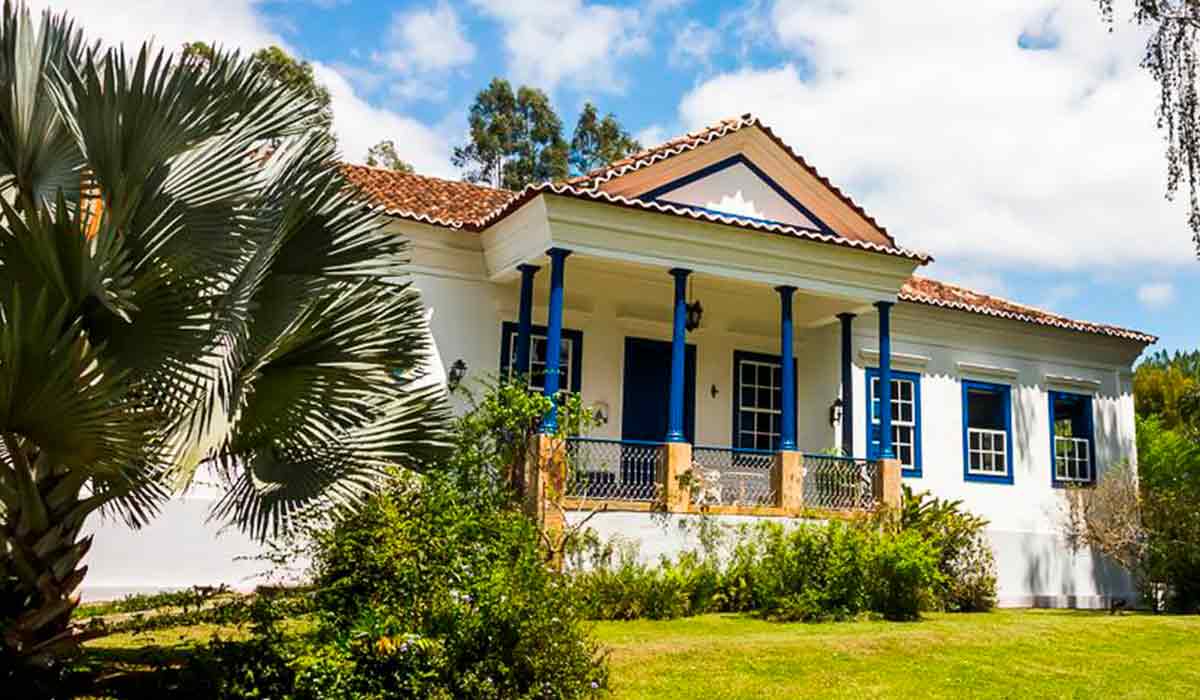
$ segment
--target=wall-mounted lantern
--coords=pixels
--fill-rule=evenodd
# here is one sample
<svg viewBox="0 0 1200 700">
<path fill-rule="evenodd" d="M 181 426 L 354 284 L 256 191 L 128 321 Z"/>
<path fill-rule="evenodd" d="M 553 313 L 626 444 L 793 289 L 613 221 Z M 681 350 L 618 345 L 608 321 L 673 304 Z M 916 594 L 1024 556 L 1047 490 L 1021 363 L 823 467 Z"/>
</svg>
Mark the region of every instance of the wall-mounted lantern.
<svg viewBox="0 0 1200 700">
<path fill-rule="evenodd" d="M 843 402 L 841 398 L 836 398 L 829 408 L 829 422 L 831 427 L 836 426 L 841 421 L 843 414 Z"/>
<path fill-rule="evenodd" d="M 608 404 L 605 402 L 597 402 L 593 408 L 593 417 L 598 425 L 607 425 L 609 421 L 609 414 L 610 410 Z"/>
<path fill-rule="evenodd" d="M 449 392 L 453 393 L 459 386 L 466 375 L 468 370 L 468 366 L 464 360 L 460 358 L 455 361 L 450 368 L 447 379 L 447 387 Z"/>
<path fill-rule="evenodd" d="M 701 304 L 698 300 L 686 305 L 686 314 L 685 329 L 690 332 L 697 329 L 700 325 L 703 313 L 703 309 Z"/>
</svg>

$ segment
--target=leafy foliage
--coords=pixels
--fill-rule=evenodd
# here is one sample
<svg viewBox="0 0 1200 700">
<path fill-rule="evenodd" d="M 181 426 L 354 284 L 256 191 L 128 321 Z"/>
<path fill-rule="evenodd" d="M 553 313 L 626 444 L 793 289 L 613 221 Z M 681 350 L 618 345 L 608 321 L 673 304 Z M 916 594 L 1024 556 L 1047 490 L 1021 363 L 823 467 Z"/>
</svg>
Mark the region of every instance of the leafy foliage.
<svg viewBox="0 0 1200 700">
<path fill-rule="evenodd" d="M 963 510 L 961 500 L 949 501 L 933 497 L 926 492 L 914 494 L 909 486 L 904 485 L 899 523 L 901 530 L 914 533 L 921 539 L 930 543 L 939 554 L 938 569 L 940 574 L 935 592 L 939 606 L 946 610 L 968 612 L 991 610 L 996 604 L 997 582 L 994 556 L 985 534 L 987 520 Z"/>
<path fill-rule="evenodd" d="M 656 567 L 640 563 L 631 547 L 593 544 L 590 557 L 576 556 L 577 570 L 571 575 L 572 585 L 588 616 L 598 619 L 672 618 L 717 611 L 754 613 L 775 620 L 842 620 L 873 612 L 890 619 L 917 619 L 921 610 L 930 608 L 939 579 L 937 550 L 915 532 L 884 530 L 870 523 L 803 524 L 788 528 L 776 523 L 766 522 L 739 532 L 726 556 L 715 549 L 706 553 L 688 552 L 674 560 L 662 558 Z"/>
<path fill-rule="evenodd" d="M 568 147 L 562 135 L 562 124 L 545 92 L 522 85 L 515 94 L 507 80 L 495 77 L 487 88 L 479 93 L 469 112 L 470 143 L 454 149 L 453 163 L 464 169 L 466 180 L 516 190 L 534 182 L 562 179 L 567 173 Z"/>
<path fill-rule="evenodd" d="M 1137 415 L 1145 417 L 1157 416 L 1168 430 L 1180 430 L 1200 438 L 1200 352 L 1176 353 L 1170 356 L 1165 350 L 1151 355 L 1137 367 L 1134 377 L 1134 392 Z"/>
<path fill-rule="evenodd" d="M 1148 579 L 1164 589 L 1167 607 L 1179 611 L 1200 612 L 1200 507 L 1200 443 L 1194 435 L 1184 435 L 1166 428 L 1155 417 L 1138 421 L 1139 484 L 1141 488 L 1141 506 L 1146 535 L 1146 557 L 1145 568 Z"/>
<path fill-rule="evenodd" d="M 639 150 L 640 146 L 622 127 L 611 113 L 601 119 L 594 105 L 586 103 L 568 145 L 563 135 L 563 125 L 544 91 L 521 85 L 514 94 L 509 81 L 495 77 L 487 88 L 478 93 L 469 113 L 470 141 L 454 150 L 453 163 L 463 169 L 465 180 L 518 191 L 529 184 L 565 179 L 569 172 L 581 173 Z"/>
<path fill-rule="evenodd" d="M 371 147 L 367 152 L 366 165 L 410 174 L 414 172 L 413 166 L 400 158 L 393 140 L 384 140 Z"/>
<path fill-rule="evenodd" d="M 641 150 L 641 145 L 626 132 L 611 112 L 601 119 L 596 108 L 591 102 L 586 102 L 574 130 L 571 142 L 570 164 L 575 174 L 582 174 Z"/>
<path fill-rule="evenodd" d="M 134 55 L 88 44 L 66 17 L 45 13 L 40 21 L 6 3 L 0 28 L 0 439 L 0 624 L 5 657 L 48 663 L 86 637 L 69 626 L 91 539 L 79 537 L 86 518 L 102 509 L 137 526 L 150 520 L 166 494 L 189 483 L 201 463 L 214 464 L 229 488 L 212 513 L 260 537 L 285 529 L 314 502 L 350 507 L 362 501 L 395 464 L 422 469 L 444 452 L 447 409 L 440 387 L 416 383 L 427 337 L 419 297 L 404 279 L 406 248 L 343 180 L 330 134 L 310 127 L 325 107 L 312 91 L 296 88 L 261 63 L 276 56 L 247 59 L 213 49 L 204 60 L 180 59 L 144 46 Z"/>
<path fill-rule="evenodd" d="M 311 126 L 329 133 L 332 139 L 332 123 L 333 117 L 330 94 L 327 88 L 316 80 L 313 66 L 308 61 L 298 60 L 276 45 L 256 50 L 249 58 L 256 70 L 268 77 L 278 85 L 301 94 L 310 99 L 320 108 L 311 121 Z M 212 62 L 219 53 L 218 49 L 204 42 L 190 42 L 182 47 L 182 58 L 206 62 Z"/>
<path fill-rule="evenodd" d="M 1185 182 L 1188 188 L 1190 209 L 1189 224 L 1200 253 L 1200 102 L 1197 91 L 1199 59 L 1197 48 L 1200 37 L 1200 5 L 1192 0 L 1132 0 L 1133 21 L 1150 31 L 1141 65 L 1159 85 L 1158 124 L 1165 134 L 1168 196 L 1173 197 Z M 1114 0 L 1096 0 L 1106 21 L 1113 22 Z"/>
</svg>

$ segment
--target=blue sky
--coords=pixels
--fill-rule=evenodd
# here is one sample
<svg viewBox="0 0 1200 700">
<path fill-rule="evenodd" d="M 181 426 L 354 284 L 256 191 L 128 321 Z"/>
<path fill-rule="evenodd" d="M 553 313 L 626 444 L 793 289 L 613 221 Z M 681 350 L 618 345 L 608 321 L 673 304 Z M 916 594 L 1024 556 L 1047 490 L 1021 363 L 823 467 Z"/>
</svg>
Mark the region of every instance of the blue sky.
<svg viewBox="0 0 1200 700">
<path fill-rule="evenodd" d="M 1189 303 L 1200 298 L 1200 274 L 1181 207 L 1165 202 L 1161 136 L 1154 127 L 1154 85 L 1137 66 L 1145 38 L 1121 17 L 1110 34 L 1089 0 L 930 0 L 912 4 L 885 0 L 763 0 L 735 5 L 697 0 L 653 0 L 649 2 L 426 0 L 387 3 L 362 0 L 222 0 L 216 8 L 158 0 L 40 0 L 35 5 L 71 10 L 93 37 L 135 43 L 150 34 L 166 46 L 200 38 L 250 50 L 273 42 L 312 62 L 334 95 L 335 127 L 349 160 L 361 160 L 370 144 L 389 137 L 420 171 L 454 178 L 449 150 L 464 139 L 467 106 L 494 75 L 545 89 L 569 128 L 583 101 L 591 100 L 648 143 L 742 112 L 755 112 L 816 167 L 860 202 L 905 245 L 932 253 L 939 260 L 924 273 L 1080 318 L 1124 325 L 1161 335 L 1164 349 L 1200 348 L 1200 325 Z"/>
</svg>

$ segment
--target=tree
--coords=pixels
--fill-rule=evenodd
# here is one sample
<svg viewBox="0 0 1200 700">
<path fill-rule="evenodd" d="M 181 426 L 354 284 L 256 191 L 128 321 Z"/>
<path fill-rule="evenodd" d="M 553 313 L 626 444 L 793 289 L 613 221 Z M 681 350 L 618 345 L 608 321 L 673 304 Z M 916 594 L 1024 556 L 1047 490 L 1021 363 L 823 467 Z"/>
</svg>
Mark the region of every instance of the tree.
<svg viewBox="0 0 1200 700">
<path fill-rule="evenodd" d="M 410 174 L 414 172 L 413 166 L 400 158 L 395 147 L 395 143 L 391 140 L 387 140 L 377 143 L 368 150 L 366 161 L 366 166 L 377 167 Z"/>
<path fill-rule="evenodd" d="M 1133 0 L 1133 21 L 1150 31 L 1141 66 L 1148 71 L 1159 85 L 1158 124 L 1166 136 L 1167 183 L 1168 197 L 1174 197 L 1185 180 L 1189 191 L 1189 223 L 1197 249 L 1200 255 L 1200 101 L 1197 88 L 1200 83 L 1200 53 L 1197 46 L 1200 41 L 1200 4 L 1192 0 Z M 1096 0 L 1105 20 L 1111 24 L 1114 14 L 1114 0 Z"/>
<path fill-rule="evenodd" d="M 263 73 L 260 61 L 215 51 L 203 62 L 177 59 L 143 46 L 136 56 L 88 45 L 65 15 L 42 14 L 40 23 L 6 2 L 0 31 L 0 287 L 0 664 L 46 662 L 93 634 L 70 623 L 92 538 L 79 536 L 85 520 L 102 510 L 135 526 L 147 523 L 170 492 L 187 484 L 202 464 L 213 466 L 227 487 L 211 514 L 262 538 L 287 528 L 313 504 L 347 506 L 358 503 L 394 465 L 422 468 L 442 456 L 448 410 L 440 387 L 418 384 L 427 335 L 419 297 L 403 279 L 406 246 L 344 180 L 328 132 L 294 127 L 318 118 L 326 105 L 315 96 Z"/>
<path fill-rule="evenodd" d="M 295 59 L 277 46 L 271 46 L 254 52 L 250 59 L 255 69 L 262 72 L 277 83 L 297 91 L 318 104 L 320 108 L 318 113 L 310 122 L 315 126 L 327 131 L 332 130 L 332 116 L 331 97 L 326 87 L 319 83 L 316 79 L 313 67 L 309 62 Z M 215 48 L 204 42 L 192 42 L 183 46 L 182 52 L 183 58 L 210 62 L 218 54 Z"/>
<path fill-rule="evenodd" d="M 1179 430 L 1192 435 L 1200 435 L 1200 352 L 1180 353 L 1170 355 L 1163 350 L 1150 356 L 1138 366 L 1134 376 L 1134 393 L 1137 412 L 1140 417 L 1158 416 L 1168 430 Z"/>
<path fill-rule="evenodd" d="M 536 89 L 523 86 L 514 94 L 508 81 L 495 77 L 486 89 L 478 93 L 469 113 L 470 142 L 454 149 L 453 164 L 465 170 L 465 180 L 516 190 L 536 182 L 565 178 L 567 171 L 568 147 L 562 135 L 562 124 L 545 93 Z"/>
<path fill-rule="evenodd" d="M 603 119 L 599 119 L 597 108 L 590 102 L 586 102 L 573 133 L 571 144 L 570 163 L 575 174 L 583 174 L 609 163 L 641 150 L 642 146 L 625 131 L 612 113 L 607 114 Z"/>
</svg>

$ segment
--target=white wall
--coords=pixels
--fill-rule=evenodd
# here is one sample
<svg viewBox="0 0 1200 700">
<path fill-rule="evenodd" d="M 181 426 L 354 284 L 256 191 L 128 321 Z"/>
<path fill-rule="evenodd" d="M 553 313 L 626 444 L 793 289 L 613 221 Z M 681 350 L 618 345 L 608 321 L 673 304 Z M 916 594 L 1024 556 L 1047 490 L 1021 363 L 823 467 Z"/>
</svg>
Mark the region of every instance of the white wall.
<svg viewBox="0 0 1200 700">
<path fill-rule="evenodd" d="M 1130 367 L 1139 349 L 1129 342 L 903 303 L 893 312 L 894 353 L 919 357 L 922 374 L 923 477 L 907 483 L 945 498 L 963 499 L 969 509 L 991 520 L 991 536 L 999 562 L 1002 599 L 1008 604 L 1055 603 L 1092 604 L 1105 595 L 1130 593 L 1124 576 L 1087 555 L 1070 553 L 1057 536 L 1063 493 L 1051 487 L 1046 374 L 1099 381 L 1094 400 L 1098 467 L 1136 458 Z M 407 224 L 397 228 L 414 239 L 413 281 L 428 308 L 434 345 L 431 371 L 438 378 L 458 358 L 469 366 L 468 383 L 498 372 L 502 321 L 517 318 L 518 282 L 490 282 L 477 234 Z M 584 332 L 582 392 L 586 403 L 607 403 L 611 420 L 596 435 L 620 437 L 624 337 L 670 338 L 672 280 L 664 270 L 572 256 L 566 261 L 565 326 Z M 89 597 L 140 586 L 169 588 L 218 583 L 248 586 L 261 566 L 235 558 L 257 553 L 257 548 L 235 532 L 222 534 L 203 520 L 211 501 L 195 496 L 174 501 L 148 529 L 132 534 L 116 523 L 89 522 L 96 535 L 87 587 Z M 733 350 L 778 354 L 778 296 L 769 286 L 694 276 L 690 292 L 705 305 L 704 324 L 687 339 L 697 345 L 697 442 L 727 446 L 732 440 Z M 960 361 L 1014 369 L 1018 373 L 1008 382 L 1013 385 L 1015 484 L 965 482 L 962 473 Z M 839 431 L 828 422 L 828 407 L 839 394 L 840 337 L 834 314 L 859 308 L 825 297 L 798 294 L 795 301 L 799 447 L 806 451 L 822 451 L 839 443 Z M 855 454 L 865 454 L 864 350 L 877 349 L 875 312 L 867 310 L 855 320 Z M 534 322 L 545 324 L 548 269 L 541 270 L 536 281 Z M 631 527 L 653 544 L 661 538 L 624 516 L 613 516 L 606 528 Z M 461 411 L 464 399 L 460 392 L 453 399 Z"/>
<path fill-rule="evenodd" d="M 1125 574 L 1085 552 L 1071 553 L 1059 536 L 1064 492 L 1052 487 L 1047 390 L 1055 388 L 1093 394 L 1097 467 L 1102 470 L 1123 460 L 1136 461 L 1130 366 L 1139 349 L 1129 342 L 903 303 L 893 312 L 893 353 L 904 357 L 896 367 L 921 372 L 923 477 L 905 479 L 912 488 L 959 500 L 991 522 L 989 531 L 998 560 L 1003 603 L 1011 605 L 1050 604 L 1094 605 L 1111 595 L 1133 596 Z M 672 285 L 666 271 L 630 267 L 572 256 L 566 263 L 565 326 L 583 331 L 583 395 L 586 403 L 607 403 L 611 422 L 595 432 L 599 436 L 620 437 L 624 337 L 633 336 L 669 340 Z M 697 348 L 697 443 L 730 445 L 732 430 L 732 360 L 734 349 L 778 354 L 778 297 L 770 288 L 695 277 L 690 293 L 705 305 L 704 326 L 687 337 Z M 500 322 L 516 319 L 518 285 L 441 279 L 423 275 L 416 281 L 434 312 L 434 330 L 444 362 L 466 357 L 474 372 L 494 372 L 498 365 Z M 798 438 L 802 451 L 821 451 L 839 443 L 839 428 L 828 423 L 828 406 L 839 394 L 840 330 L 831 317 L 840 309 L 828 299 L 798 296 L 797 300 Z M 1012 385 L 1014 484 L 971 482 L 963 479 L 961 379 L 972 378 Z M 854 340 L 855 454 L 865 454 L 865 369 L 877 348 L 877 317 L 873 310 L 856 318 Z M 645 540 L 651 553 L 672 550 L 668 540 L 631 516 L 610 517 L 613 532 L 627 526 Z M 540 272 L 535 297 L 535 323 L 545 323 L 548 269 Z M 959 362 L 1015 370 L 1013 377 L 986 376 L 961 368 Z M 1052 386 L 1046 375 L 1086 380 L 1078 386 Z"/>
</svg>

